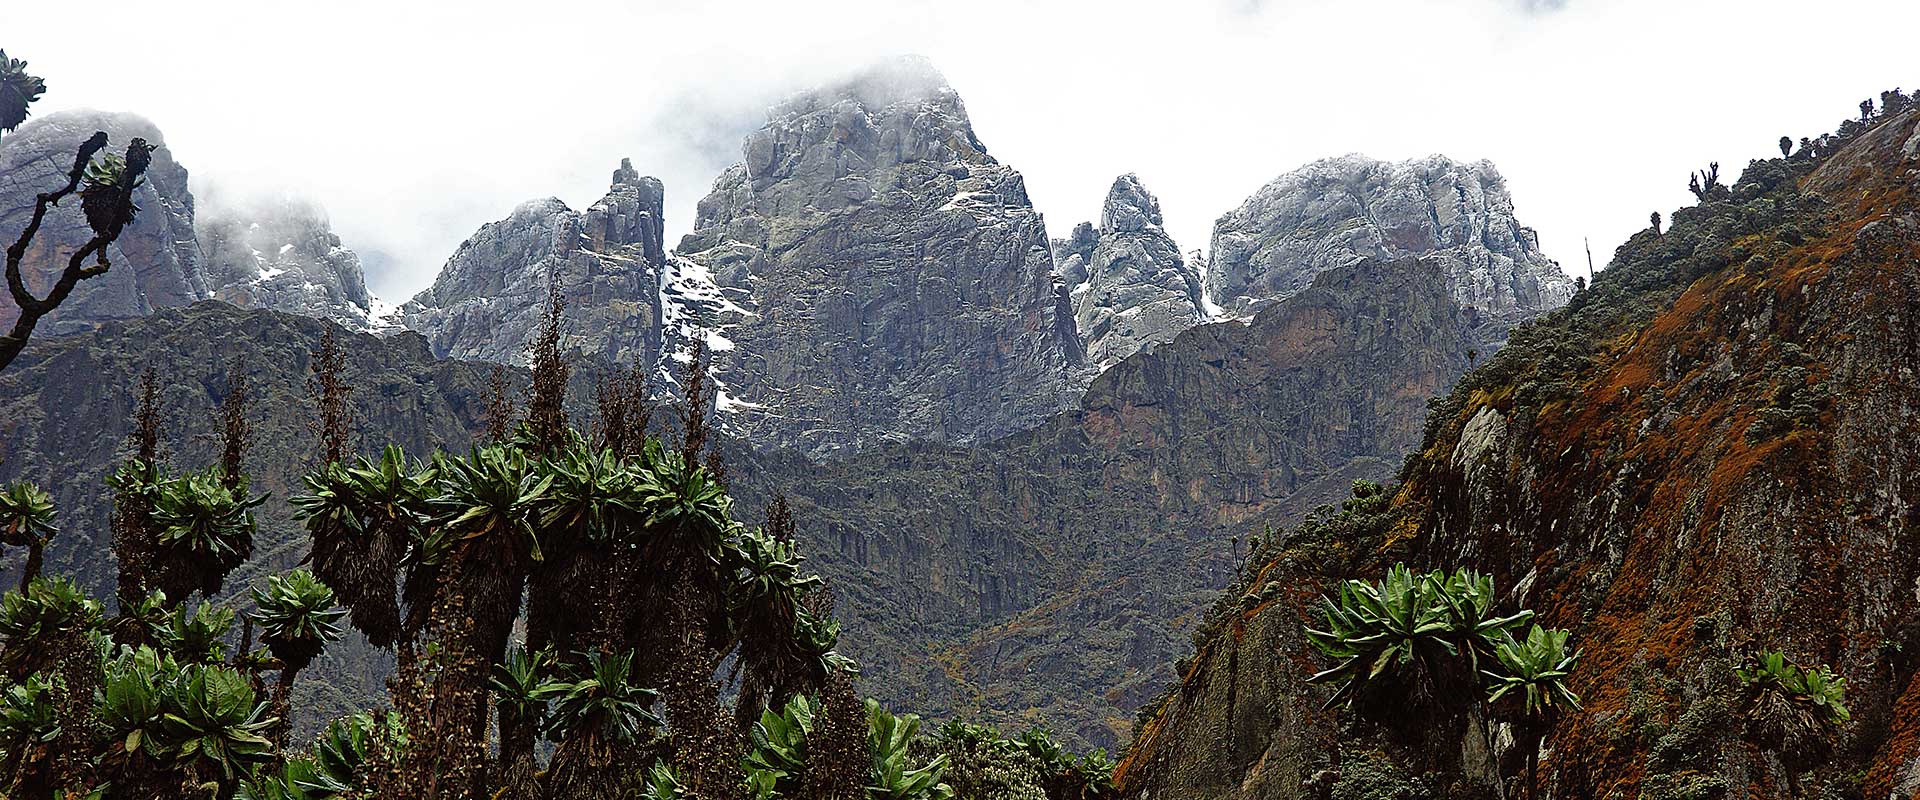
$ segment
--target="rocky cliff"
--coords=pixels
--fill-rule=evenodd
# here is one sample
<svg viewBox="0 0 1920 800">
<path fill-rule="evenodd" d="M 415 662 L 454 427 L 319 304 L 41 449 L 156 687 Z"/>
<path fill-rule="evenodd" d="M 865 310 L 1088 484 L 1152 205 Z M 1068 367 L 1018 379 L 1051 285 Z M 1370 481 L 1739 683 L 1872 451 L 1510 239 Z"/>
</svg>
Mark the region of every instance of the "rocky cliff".
<svg viewBox="0 0 1920 800">
<path fill-rule="evenodd" d="M 1503 178 L 1490 162 L 1460 163 L 1439 155 L 1393 164 L 1352 155 L 1318 161 L 1275 179 L 1216 222 L 1204 275 L 1206 295 L 1230 314 L 1240 315 L 1305 288 L 1320 271 L 1361 258 L 1429 257 L 1444 265 L 1455 300 L 1470 312 L 1483 351 L 1497 347 L 1513 324 L 1564 304 L 1573 291 L 1573 281 L 1540 252 L 1535 233 L 1518 222 Z"/>
<path fill-rule="evenodd" d="M 994 159 L 975 135 L 960 98 L 925 61 L 910 59 L 887 63 L 780 105 L 743 146 L 743 162 L 727 170 L 700 204 L 695 229 L 676 250 L 695 275 L 729 297 L 728 308 L 690 320 L 672 335 L 708 337 L 720 379 L 740 402 L 733 425 L 759 447 L 792 447 L 820 456 L 893 440 L 981 441 L 1028 427 L 1068 404 L 1081 354 L 1062 288 L 1055 283 L 1044 222 L 1032 206 L 1019 173 Z"/>
<path fill-rule="evenodd" d="M 332 233 L 324 211 L 309 202 L 288 198 L 251 208 L 197 208 L 187 170 L 175 160 L 156 125 L 133 114 L 70 110 L 37 118 L 0 141 L 0 233 L 9 245 L 30 220 L 36 196 L 63 185 L 78 145 L 97 130 L 110 136 L 109 151 L 121 151 L 136 136 L 158 145 L 144 185 L 133 196 L 141 212 L 107 254 L 114 267 L 106 274 L 81 282 L 66 302 L 40 322 L 37 338 L 81 331 L 109 321 L 133 319 L 212 297 L 250 308 L 267 308 L 333 320 L 360 331 L 375 326 L 375 300 L 367 292 L 357 256 Z M 53 209 L 23 262 L 23 273 L 34 292 L 41 294 L 63 268 L 69 255 L 92 236 L 75 200 Z M 0 324 L 11 324 L 18 312 L 13 303 L 0 301 Z"/>
<path fill-rule="evenodd" d="M 194 226 L 213 297 L 245 308 L 265 308 L 334 321 L 355 331 L 384 327 L 386 309 L 367 291 L 358 256 L 333 233 L 325 211 L 311 202 L 285 195 L 248 207 L 225 207 L 202 204 Z"/>
<path fill-rule="evenodd" d="M 1567 680 L 1583 701 L 1548 729 L 1538 771 L 1542 797 L 1914 797 L 1920 790 L 1920 678 L 1916 540 L 1920 451 L 1920 309 L 1920 111 L 1897 93 L 1893 107 L 1783 158 L 1752 162 L 1732 188 L 1708 181 L 1698 205 L 1675 212 L 1670 231 L 1642 230 L 1568 307 L 1516 332 L 1507 348 L 1466 378 L 1430 415 L 1424 444 L 1402 472 L 1403 485 L 1382 513 L 1324 516 L 1260 553 L 1206 621 L 1194 664 L 1147 718 L 1119 772 L 1124 789 L 1141 798 L 1514 797 L 1521 759 L 1506 718 L 1399 715 L 1393 719 L 1318 710 L 1330 692 L 1303 679 L 1328 664 L 1305 644 L 1303 628 L 1319 621 L 1312 602 L 1338 579 L 1376 575 L 1394 560 L 1425 567 L 1473 567 L 1494 576 L 1505 608 L 1533 607 L 1548 624 L 1569 629 L 1582 656 Z M 1800 666 L 1828 665 L 1843 678 L 1851 718 L 1830 723 L 1789 703 L 1767 705 L 1733 670 L 1763 650 L 1778 650 Z"/>
<path fill-rule="evenodd" d="M 566 304 L 570 350 L 588 358 L 653 365 L 659 354 L 661 273 L 667 262 L 662 242 L 664 187 L 656 178 L 640 176 L 624 158 L 605 197 L 580 213 L 555 198 L 531 201 L 516 207 L 508 218 L 485 225 L 457 249 L 431 286 L 398 309 L 395 319 L 407 329 L 425 335 L 438 356 L 526 365 L 527 348 L 545 310 L 550 282 L 557 282 Z"/>
<path fill-rule="evenodd" d="M 1098 229 L 1088 222 L 1076 227 L 1068 239 L 1053 241 L 1056 270 L 1068 288 L 1077 330 L 1083 340 L 1088 364 L 1098 371 L 1106 369 L 1135 352 L 1162 344 L 1208 317 L 1199 271 L 1182 258 L 1178 246 L 1162 228 L 1164 222 L 1158 200 L 1131 173 L 1117 178 L 1106 196 Z"/>
</svg>

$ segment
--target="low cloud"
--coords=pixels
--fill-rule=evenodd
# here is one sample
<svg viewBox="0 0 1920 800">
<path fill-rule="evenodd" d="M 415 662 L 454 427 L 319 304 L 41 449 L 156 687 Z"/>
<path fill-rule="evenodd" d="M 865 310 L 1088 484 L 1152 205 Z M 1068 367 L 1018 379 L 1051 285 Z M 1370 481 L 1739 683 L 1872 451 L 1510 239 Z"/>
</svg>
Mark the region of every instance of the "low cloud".
<svg viewBox="0 0 1920 800">
<path fill-rule="evenodd" d="M 1570 0 L 1512 0 L 1519 9 L 1527 13 L 1542 14 L 1555 12 L 1563 10 L 1568 6 Z"/>
</svg>

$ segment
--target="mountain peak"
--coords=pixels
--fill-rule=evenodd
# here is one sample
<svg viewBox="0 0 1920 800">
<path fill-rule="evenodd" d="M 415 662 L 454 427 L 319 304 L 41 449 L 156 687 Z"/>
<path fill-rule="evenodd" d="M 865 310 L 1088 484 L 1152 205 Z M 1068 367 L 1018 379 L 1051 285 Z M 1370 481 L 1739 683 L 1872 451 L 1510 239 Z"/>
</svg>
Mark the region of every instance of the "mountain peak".
<svg viewBox="0 0 1920 800">
<path fill-rule="evenodd" d="M 1150 226 L 1159 227 L 1164 223 L 1158 199 L 1144 187 L 1136 174 L 1128 173 L 1116 178 L 1104 201 L 1100 227 L 1104 229 L 1129 232 L 1142 230 Z"/>
<path fill-rule="evenodd" d="M 1573 280 L 1541 252 L 1536 233 L 1516 220 L 1512 198 L 1500 173 L 1489 161 L 1462 162 L 1440 154 L 1391 163 L 1355 153 L 1317 160 L 1276 178 L 1216 222 L 1205 279 L 1208 296 L 1233 315 L 1246 317 L 1263 305 L 1303 290 L 1319 272 L 1359 259 L 1437 258 L 1445 261 L 1455 301 L 1472 312 L 1480 342 L 1487 350 L 1499 346 L 1511 325 L 1565 304 L 1573 292 Z"/>
<path fill-rule="evenodd" d="M 1055 270 L 1065 284 L 1078 335 L 1084 340 L 1087 364 L 1102 371 L 1135 353 L 1163 344 L 1206 318 L 1200 293 L 1200 275 L 1183 262 L 1177 245 L 1164 230 L 1160 203 L 1133 173 L 1117 176 L 1105 197 L 1099 227 L 1084 222 L 1074 228 L 1069 238 L 1054 241 Z"/>
<path fill-rule="evenodd" d="M 986 159 L 985 148 L 975 136 L 963 102 L 944 77 L 924 56 L 904 56 L 876 62 L 838 79 L 799 93 L 771 109 L 767 125 L 747 141 L 746 164 L 756 177 L 777 165 L 769 134 L 787 140 L 788 149 L 812 147 L 827 141 L 869 157 L 889 150 L 885 157 L 914 160 L 947 159 L 956 155 L 975 161 Z"/>
<path fill-rule="evenodd" d="M 622 157 L 618 167 L 613 174 L 611 184 L 616 187 L 622 185 L 637 185 L 640 178 L 638 171 L 633 167 L 630 158 Z"/>
<path fill-rule="evenodd" d="M 1018 172 L 990 157 L 974 136 L 959 97 L 924 57 L 883 61 L 776 107 L 766 124 L 745 139 L 741 162 L 723 173 L 699 205 L 695 225 L 676 250 L 683 263 L 666 285 L 663 315 L 700 322 L 669 330 L 662 346 L 672 354 L 705 339 L 713 351 L 713 376 L 743 412 L 727 418 L 759 446 L 790 446 L 818 456 L 897 438 L 957 442 L 981 441 L 1020 429 L 1072 401 L 1067 376 L 1079 347 L 1054 278 L 1045 227 Z M 683 298 L 723 308 L 722 312 L 679 316 Z M 991 365 L 989 374 L 968 374 L 954 364 Z"/>
</svg>

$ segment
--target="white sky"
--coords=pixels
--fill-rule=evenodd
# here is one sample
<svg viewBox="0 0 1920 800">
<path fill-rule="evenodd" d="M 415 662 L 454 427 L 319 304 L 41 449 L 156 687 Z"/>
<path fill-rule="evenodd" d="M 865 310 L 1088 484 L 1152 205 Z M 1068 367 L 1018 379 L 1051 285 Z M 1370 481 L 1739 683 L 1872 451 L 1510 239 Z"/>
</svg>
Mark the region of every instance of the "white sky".
<svg viewBox="0 0 1920 800">
<path fill-rule="evenodd" d="M 1319 157 L 1357 151 L 1392 160 L 1435 153 L 1493 160 L 1510 181 L 1521 222 L 1539 229 L 1544 249 L 1574 275 L 1584 273 L 1583 236 L 1601 263 L 1650 213 L 1684 204 L 1687 173 L 1717 159 L 1729 175 L 1774 150 L 1777 137 L 1825 133 L 1883 88 L 1920 85 L 1920 65 L 1907 43 L 1920 31 L 1920 1 L 1390 0 L 1309 3 L 1278 0 L 941 0 L 707 0 L 491 2 L 0 0 L 0 45 L 50 82 L 36 114 L 80 106 L 139 112 L 155 121 L 203 194 L 293 190 L 327 206 L 339 234 L 368 260 L 373 290 L 396 303 L 425 287 L 460 240 L 523 200 L 553 195 L 580 209 L 598 198 L 620 156 L 667 182 L 669 247 L 690 227 L 694 206 L 772 101 L 874 58 L 909 52 L 927 54 L 959 90 L 990 153 L 1022 171 L 1055 236 L 1092 217 L 1114 175 L 1133 170 L 1159 198 L 1182 249 L 1205 248 L 1213 220 L 1277 175 Z"/>
</svg>

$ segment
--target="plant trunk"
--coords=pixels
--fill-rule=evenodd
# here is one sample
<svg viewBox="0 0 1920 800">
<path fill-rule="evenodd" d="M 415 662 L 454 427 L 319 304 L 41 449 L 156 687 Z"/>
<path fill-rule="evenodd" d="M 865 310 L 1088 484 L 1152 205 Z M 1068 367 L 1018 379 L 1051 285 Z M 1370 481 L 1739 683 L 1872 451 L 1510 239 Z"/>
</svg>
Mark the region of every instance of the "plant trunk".
<svg viewBox="0 0 1920 800">
<path fill-rule="evenodd" d="M 731 728 L 729 715 L 723 710 L 719 697 L 719 687 L 711 681 L 718 657 L 708 648 L 704 598 L 691 577 L 684 573 L 676 581 L 676 606 L 669 624 L 676 648 L 666 654 L 668 677 L 663 689 L 673 761 L 681 773 L 680 778 L 692 795 L 707 800 L 738 800 L 742 795 L 737 775 L 745 741 Z"/>
<path fill-rule="evenodd" d="M 277 718 L 269 736 L 278 751 L 285 752 L 290 736 L 291 729 L 290 718 L 290 701 L 291 689 L 300 667 L 288 666 L 282 669 L 271 699 L 272 711 Z"/>
<path fill-rule="evenodd" d="M 621 764 L 622 756 L 632 756 L 623 748 L 617 748 L 600 734 L 595 725 L 569 736 L 554 752 L 546 774 L 547 800 L 594 800 L 621 796 L 622 782 L 637 769 L 635 764 Z"/>
<path fill-rule="evenodd" d="M 530 720 L 513 718 L 504 705 L 496 712 L 499 738 L 496 772 L 501 789 L 500 800 L 532 800 L 541 796 L 533 778 L 537 768 L 535 757 L 536 732 Z"/>
<path fill-rule="evenodd" d="M 20 580 L 19 591 L 24 594 L 33 580 L 37 578 L 42 569 L 44 541 L 36 536 L 29 546 L 29 552 Z"/>
<path fill-rule="evenodd" d="M 1536 740 L 1529 752 L 1527 758 L 1528 788 L 1527 796 L 1528 800 L 1537 800 L 1538 794 L 1538 756 L 1541 742 Z"/>
</svg>

